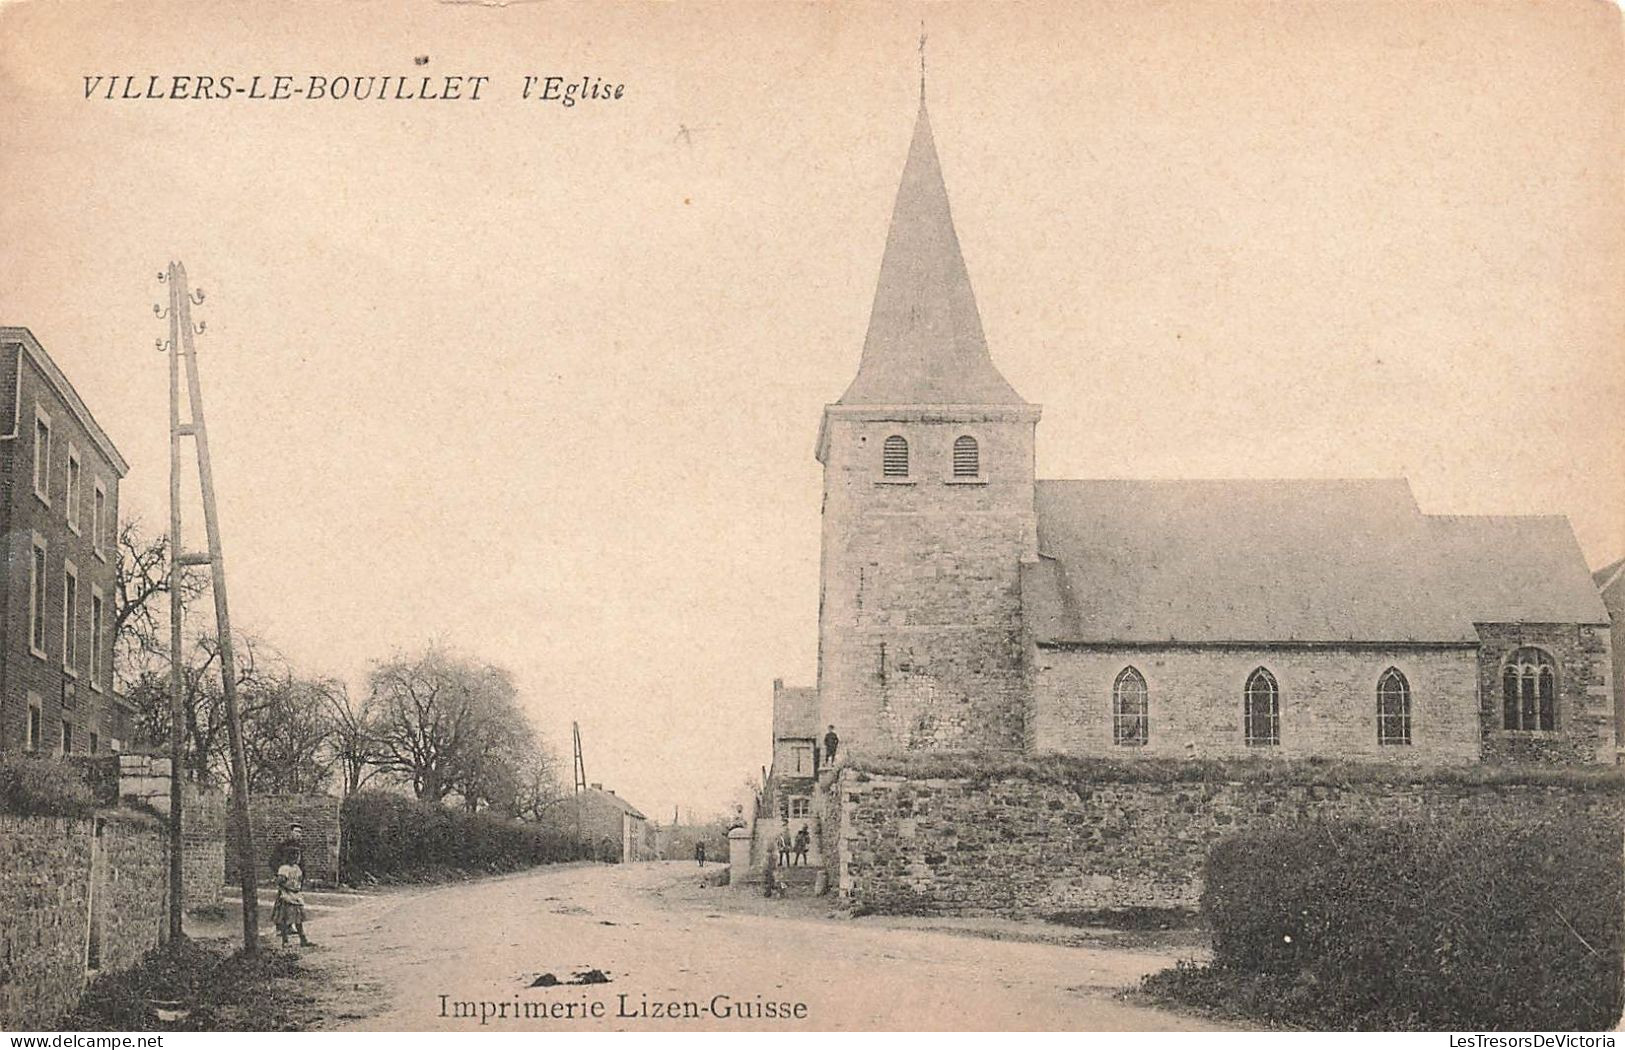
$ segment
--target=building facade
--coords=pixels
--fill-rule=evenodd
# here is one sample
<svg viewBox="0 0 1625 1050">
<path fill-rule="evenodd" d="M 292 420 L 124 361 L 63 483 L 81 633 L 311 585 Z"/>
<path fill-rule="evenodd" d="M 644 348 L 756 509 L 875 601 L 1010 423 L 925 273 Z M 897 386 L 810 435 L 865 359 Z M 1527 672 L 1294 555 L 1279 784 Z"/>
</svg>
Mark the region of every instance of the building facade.
<svg viewBox="0 0 1625 1050">
<path fill-rule="evenodd" d="M 0 523 L 5 542 L 5 571 L 0 576 L 0 752 L 69 755 L 119 750 L 129 735 L 130 711 L 115 697 L 113 681 L 113 631 L 117 576 L 118 486 L 129 466 L 56 363 L 27 328 L 2 327 L 0 335 Z"/>
<path fill-rule="evenodd" d="M 1443 764 L 1614 762 L 1616 716 L 1610 619 L 1566 518 L 1424 515 L 1404 480 L 1166 481 L 1036 479 L 1034 453 L 1039 413 L 998 374 L 985 339 L 922 100 L 897 197 L 858 373 L 837 403 L 826 406 L 816 448 L 824 475 L 817 685 L 810 695 L 775 683 L 774 762 L 767 797 L 795 792 L 805 774 L 793 761 L 807 728 L 834 724 L 847 754 L 945 750 L 1136 757 L 1267 757 Z"/>
</svg>

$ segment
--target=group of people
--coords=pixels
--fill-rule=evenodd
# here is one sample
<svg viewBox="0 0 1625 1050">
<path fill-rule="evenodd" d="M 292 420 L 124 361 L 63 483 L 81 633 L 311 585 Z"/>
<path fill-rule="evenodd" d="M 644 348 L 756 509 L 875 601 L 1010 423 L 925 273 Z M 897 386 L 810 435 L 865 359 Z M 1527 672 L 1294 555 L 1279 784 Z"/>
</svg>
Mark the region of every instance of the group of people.
<svg viewBox="0 0 1625 1050">
<path fill-rule="evenodd" d="M 810 844 L 810 832 L 804 824 L 792 837 L 786 820 L 776 841 L 778 862 L 781 867 L 807 863 Z"/>
</svg>

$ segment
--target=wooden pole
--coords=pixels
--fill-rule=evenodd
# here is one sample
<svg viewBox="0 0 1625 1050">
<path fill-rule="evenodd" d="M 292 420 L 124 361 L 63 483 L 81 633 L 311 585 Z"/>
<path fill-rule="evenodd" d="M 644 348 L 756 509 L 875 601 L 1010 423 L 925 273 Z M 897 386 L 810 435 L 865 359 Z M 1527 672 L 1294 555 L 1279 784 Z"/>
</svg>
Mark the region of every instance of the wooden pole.
<svg viewBox="0 0 1625 1050">
<path fill-rule="evenodd" d="M 182 644 L 183 600 L 181 584 L 182 569 L 179 558 L 182 547 L 180 495 L 179 336 L 179 286 L 175 265 L 172 261 L 167 272 L 170 294 L 169 312 L 170 326 L 169 366 L 170 376 L 170 513 L 168 578 L 170 613 L 170 732 L 169 745 L 171 764 L 169 831 L 169 937 L 172 945 L 178 944 L 182 936 L 183 882 L 182 809 L 184 686 Z"/>
<path fill-rule="evenodd" d="M 220 663 L 231 756 L 232 802 L 238 845 L 244 945 L 245 954 L 256 954 L 258 947 L 257 864 L 249 813 L 247 772 L 226 586 L 226 582 L 210 456 L 190 311 L 190 296 L 183 265 L 175 263 L 175 279 L 179 289 L 175 299 L 180 308 L 179 328 L 185 361 L 191 415 L 188 429 L 195 444 L 208 548 L 207 558 L 176 558 L 182 563 L 207 560 L 210 566 L 212 590 L 216 614 Z"/>
</svg>

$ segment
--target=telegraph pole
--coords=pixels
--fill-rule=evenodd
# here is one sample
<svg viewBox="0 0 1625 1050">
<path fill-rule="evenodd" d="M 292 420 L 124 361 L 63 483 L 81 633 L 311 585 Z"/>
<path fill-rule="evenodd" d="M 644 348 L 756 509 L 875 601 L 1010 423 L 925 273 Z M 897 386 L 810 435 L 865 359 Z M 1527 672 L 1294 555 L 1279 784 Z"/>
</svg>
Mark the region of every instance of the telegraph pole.
<svg viewBox="0 0 1625 1050">
<path fill-rule="evenodd" d="M 183 750 L 184 680 L 182 660 L 182 636 L 183 604 L 180 563 L 177 555 L 181 548 L 180 472 L 179 359 L 174 349 L 179 343 L 177 288 L 172 264 L 169 271 L 159 277 L 169 283 L 170 339 L 168 345 L 170 377 L 169 397 L 170 419 L 170 513 L 168 581 L 170 613 L 170 746 L 171 776 L 169 839 L 169 935 L 171 945 L 178 945 L 182 936 L 183 886 L 183 847 L 182 840 L 183 798 L 182 782 Z"/>
<path fill-rule="evenodd" d="M 578 845 L 583 841 L 583 817 L 582 813 L 583 795 L 587 787 L 579 722 L 572 721 L 573 743 L 574 787 L 576 818 L 576 825 Z"/>
<path fill-rule="evenodd" d="M 249 812 L 247 773 L 222 548 L 194 336 L 190 306 L 203 301 L 201 290 L 193 299 L 182 263 L 173 262 L 167 274 L 171 295 L 171 340 L 169 348 L 171 383 L 171 533 L 172 752 L 177 752 L 182 683 L 180 641 L 179 572 L 185 566 L 209 565 L 216 618 L 217 638 L 231 754 L 232 802 L 238 849 L 245 954 L 258 952 L 257 869 Z M 207 553 L 188 553 L 181 550 L 179 499 L 179 442 L 184 436 L 194 439 L 208 548 Z M 178 924 L 179 819 L 171 822 L 172 932 Z M 179 369 L 184 357 L 191 422 L 182 423 L 179 418 Z M 172 782 L 172 817 L 179 818 L 179 780 Z"/>
</svg>

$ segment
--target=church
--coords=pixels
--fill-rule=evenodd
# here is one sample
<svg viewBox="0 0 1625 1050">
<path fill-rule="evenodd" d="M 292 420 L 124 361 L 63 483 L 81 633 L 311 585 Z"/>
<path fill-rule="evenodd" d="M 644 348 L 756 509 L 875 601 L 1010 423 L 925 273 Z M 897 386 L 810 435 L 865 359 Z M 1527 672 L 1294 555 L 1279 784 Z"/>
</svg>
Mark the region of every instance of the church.
<svg viewBox="0 0 1625 1050">
<path fill-rule="evenodd" d="M 941 751 L 1144 757 L 1334 759 L 1433 766 L 1468 763 L 1611 764 L 1616 756 L 1609 618 L 1567 519 L 1561 516 L 1447 516 L 1422 513 L 1406 480 L 1056 480 L 1035 478 L 1035 437 L 1041 413 L 1001 376 L 986 342 L 922 97 L 894 208 L 858 372 L 838 401 L 825 407 L 815 452 L 824 472 L 817 687 L 774 687 L 774 756 L 763 820 L 808 820 L 826 732 L 837 734 L 842 756 Z"/>
</svg>

